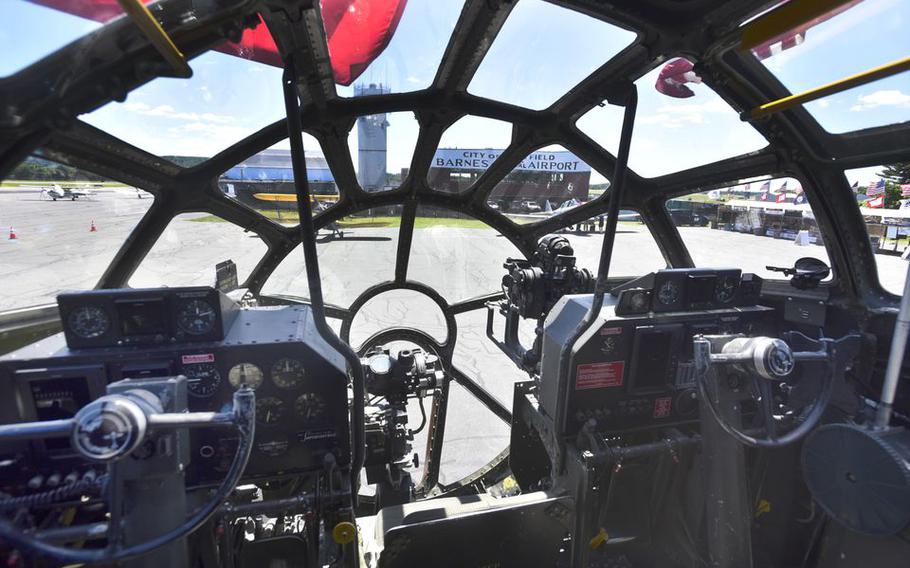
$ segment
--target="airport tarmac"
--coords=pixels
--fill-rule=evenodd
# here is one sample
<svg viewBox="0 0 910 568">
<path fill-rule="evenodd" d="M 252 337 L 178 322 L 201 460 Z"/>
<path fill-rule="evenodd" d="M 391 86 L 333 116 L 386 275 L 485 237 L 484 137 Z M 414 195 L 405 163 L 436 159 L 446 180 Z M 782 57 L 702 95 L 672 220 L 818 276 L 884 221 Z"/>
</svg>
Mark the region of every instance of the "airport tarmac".
<svg viewBox="0 0 910 568">
<path fill-rule="evenodd" d="M 100 188 L 89 200 L 47 202 L 35 188 L 5 189 L 0 189 L 0 311 L 52 302 L 59 291 L 92 288 L 153 199 L 138 199 L 135 188 Z M 261 239 L 228 223 L 207 221 L 208 214 L 185 214 L 171 223 L 130 282 L 133 287 L 213 284 L 215 263 L 233 258 L 242 281 L 267 250 Z M 509 241 L 492 230 L 441 226 L 415 230 L 407 277 L 435 288 L 448 303 L 499 290 L 504 260 L 519 254 Z M 368 286 L 393 278 L 398 229 L 377 227 L 345 229 L 344 239 L 331 238 L 328 231 L 321 231 L 318 248 L 326 301 L 346 308 Z M 453 385 L 441 475 L 442 482 L 451 482 L 473 471 L 508 445 L 508 427 L 480 405 L 460 385 Z M 789 241 L 698 227 L 680 227 L 680 232 L 697 265 L 732 266 L 767 276 L 766 265 L 791 266 L 798 257 L 814 256 L 827 260 L 823 246 L 797 246 Z M 454 364 L 510 408 L 513 382 L 527 378 L 485 337 L 485 309 L 458 315 Z M 354 320 L 352 342 L 356 345 L 377 330 L 404 323 L 423 330 L 440 340 L 445 340 L 445 320 L 435 304 L 419 293 L 401 290 L 386 293 L 369 302 Z M 617 236 L 611 275 L 634 276 L 664 267 L 662 255 L 644 225 L 623 223 Z M 308 296 L 302 254 L 297 250 L 282 263 L 263 288 L 264 293 Z M 579 234 L 564 233 L 576 250 L 579 266 L 596 271 L 602 234 Z M 897 256 L 877 255 L 881 279 L 887 288 L 900 292 L 907 265 Z M 425 438 L 418 436 L 414 450 L 422 451 Z M 7 238 L 11 226 L 18 238 Z M 416 404 L 410 412 L 419 421 Z M 527 343 L 531 332 L 524 330 Z"/>
</svg>

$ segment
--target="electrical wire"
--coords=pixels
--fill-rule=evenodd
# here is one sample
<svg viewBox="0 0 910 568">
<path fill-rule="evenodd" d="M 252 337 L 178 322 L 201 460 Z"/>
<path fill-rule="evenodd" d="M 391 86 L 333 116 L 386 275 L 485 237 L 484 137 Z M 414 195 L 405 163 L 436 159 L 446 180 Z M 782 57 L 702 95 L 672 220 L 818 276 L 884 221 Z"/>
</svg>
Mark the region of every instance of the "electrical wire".
<svg viewBox="0 0 910 568">
<path fill-rule="evenodd" d="M 424 397 L 419 395 L 418 394 L 417 398 L 422 418 L 420 425 L 417 429 L 412 431 L 412 434 L 417 434 L 421 432 L 425 427 L 427 423 L 427 417 L 425 408 L 424 403 Z"/>
<path fill-rule="evenodd" d="M 0 500 L 0 511 L 4 511 L 21 507 L 32 508 L 37 506 L 48 505 L 65 498 L 94 490 L 102 490 L 108 479 L 107 473 L 92 479 L 81 479 L 73 483 L 61 486 L 51 490 L 23 496 Z"/>
</svg>

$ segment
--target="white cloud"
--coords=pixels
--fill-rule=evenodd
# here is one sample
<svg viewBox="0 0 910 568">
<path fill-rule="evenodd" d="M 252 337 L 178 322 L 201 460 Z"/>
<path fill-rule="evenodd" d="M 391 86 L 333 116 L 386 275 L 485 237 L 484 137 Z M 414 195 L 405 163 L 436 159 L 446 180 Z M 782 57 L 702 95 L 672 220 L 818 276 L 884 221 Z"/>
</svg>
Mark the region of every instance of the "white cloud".
<svg viewBox="0 0 910 568">
<path fill-rule="evenodd" d="M 214 98 L 211 92 L 207 86 L 202 86 L 198 89 L 201 91 L 203 100 L 208 103 L 212 102 L 213 98 Z"/>
<path fill-rule="evenodd" d="M 822 99 L 817 101 L 818 106 L 822 107 L 820 108 L 825 108 L 829 107 L 830 103 L 828 100 L 826 100 Z"/>
<path fill-rule="evenodd" d="M 857 104 L 850 108 L 851 111 L 858 112 L 873 109 L 882 106 L 887 106 L 910 107 L 910 95 L 895 89 L 877 91 L 867 95 L 860 95 L 857 100 Z"/>
<path fill-rule="evenodd" d="M 412 75 L 407 77 L 406 80 L 409 83 L 416 84 L 422 82 L 418 78 Z"/>
<path fill-rule="evenodd" d="M 131 103 L 125 103 L 123 107 L 128 111 L 145 116 L 150 116 L 195 122 L 200 120 L 219 124 L 226 124 L 234 122 L 235 118 L 231 116 L 208 113 L 196 113 L 178 112 L 170 105 L 158 105 L 153 107 L 145 103 L 139 102 L 133 102 Z"/>
<path fill-rule="evenodd" d="M 662 105 L 652 114 L 637 118 L 636 124 L 654 124 L 673 129 L 692 124 L 704 124 L 708 122 L 706 117 L 713 114 L 736 113 L 720 98 L 702 103 L 681 103 Z"/>
</svg>

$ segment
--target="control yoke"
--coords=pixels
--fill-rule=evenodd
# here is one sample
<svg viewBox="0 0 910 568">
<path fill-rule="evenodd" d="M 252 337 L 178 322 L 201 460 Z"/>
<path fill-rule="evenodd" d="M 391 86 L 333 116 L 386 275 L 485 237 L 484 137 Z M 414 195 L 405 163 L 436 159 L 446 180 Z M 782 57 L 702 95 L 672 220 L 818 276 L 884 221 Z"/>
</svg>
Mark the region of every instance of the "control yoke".
<svg viewBox="0 0 910 568">
<path fill-rule="evenodd" d="M 817 425 L 830 399 L 835 380 L 841 378 L 848 364 L 858 353 L 861 336 L 852 334 L 836 339 L 823 338 L 815 340 L 797 332 L 789 332 L 781 339 L 767 337 L 717 336 L 698 336 L 694 338 L 694 352 L 699 393 L 710 413 L 724 431 L 743 444 L 755 447 L 780 447 L 799 440 Z M 757 412 L 763 420 L 763 436 L 756 438 L 754 430 L 742 428 L 742 403 L 750 399 L 757 401 Z M 794 407 L 796 399 L 805 400 L 806 391 L 813 394 L 809 403 L 800 408 Z M 787 396 L 799 390 L 800 396 Z"/>
<path fill-rule="evenodd" d="M 237 484 L 249 458 L 253 443 L 255 423 L 255 396 L 253 390 L 245 386 L 233 393 L 233 408 L 224 412 L 163 412 L 169 397 L 166 391 L 135 388 L 101 397 L 82 408 L 73 418 L 57 420 L 0 425 L 0 442 L 22 441 L 68 437 L 74 450 L 87 460 L 108 465 L 107 483 L 104 493 L 113 520 L 122 517 L 115 504 L 122 504 L 122 496 L 117 495 L 116 463 L 144 446 L 153 434 L 189 428 L 235 427 L 239 435 L 238 448 L 223 481 L 210 500 L 178 527 L 154 538 L 132 545 L 123 546 L 119 522 L 104 523 L 101 527 L 94 525 L 68 527 L 66 532 L 74 537 L 66 540 L 77 541 L 79 534 L 97 536 L 99 530 L 106 533 L 107 546 L 99 549 L 76 549 L 49 543 L 52 539 L 38 531 L 25 531 L 0 516 L 0 537 L 11 545 L 69 563 L 114 563 L 152 551 L 192 532 L 206 522 L 217 510 Z M 181 377 L 177 379 L 185 390 L 185 379 Z M 119 386 L 129 385 L 131 381 L 122 381 Z"/>
</svg>

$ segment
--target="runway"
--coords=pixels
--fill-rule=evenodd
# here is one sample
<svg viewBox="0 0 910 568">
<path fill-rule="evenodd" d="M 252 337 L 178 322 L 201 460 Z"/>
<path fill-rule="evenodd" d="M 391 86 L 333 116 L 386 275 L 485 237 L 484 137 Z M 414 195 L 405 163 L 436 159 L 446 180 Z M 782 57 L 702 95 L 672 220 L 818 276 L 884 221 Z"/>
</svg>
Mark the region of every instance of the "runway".
<svg viewBox="0 0 910 568">
<path fill-rule="evenodd" d="M 43 200 L 38 189 L 0 189 L 0 274 L 3 289 L 0 311 L 52 302 L 60 291 L 93 288 L 131 231 L 152 204 L 151 196 L 140 199 L 133 188 L 101 188 L 89 199 L 55 202 Z M 408 325 L 425 331 L 440 341 L 455 340 L 454 364 L 510 408 L 513 382 L 528 378 L 485 337 L 485 309 L 458 315 L 456 338 L 446 338 L 444 317 L 434 303 L 420 293 L 400 290 L 384 294 L 369 302 L 355 320 L 351 340 L 355 346 L 376 331 L 395 325 Z M 226 222 L 211 221 L 206 214 L 192 213 L 173 220 L 129 283 L 134 287 L 214 284 L 214 264 L 230 258 L 235 261 L 242 281 L 267 251 L 260 238 Z M 407 278 L 435 288 L 448 303 L 499 290 L 505 258 L 519 256 L 509 241 L 491 229 L 440 226 L 415 230 Z M 345 308 L 368 287 L 394 277 L 398 228 L 347 228 L 343 239 L 330 238 L 327 231 L 321 232 L 318 247 L 325 301 Z M 508 445 L 509 429 L 459 385 L 453 384 L 440 481 L 453 482 L 478 468 Z M 798 257 L 813 256 L 828 260 L 823 246 L 797 246 L 789 241 L 695 227 L 680 227 L 680 233 L 697 265 L 739 268 L 765 275 L 765 265 L 791 266 Z M 664 258 L 644 225 L 623 223 L 617 236 L 611 276 L 635 276 L 665 267 Z M 264 293 L 308 297 L 302 252 L 295 251 L 281 264 L 263 288 Z M 565 234 L 577 252 L 579 266 L 596 271 L 602 234 Z M 900 290 L 906 265 L 899 257 L 879 254 L 877 259 L 883 284 L 893 290 Z M 425 438 L 417 437 L 414 450 L 422 452 Z M 523 334 L 527 345 L 532 339 L 532 325 Z M 416 405 L 410 410 L 415 423 L 420 420 Z M 18 238 L 7 238 L 11 226 Z"/>
</svg>

